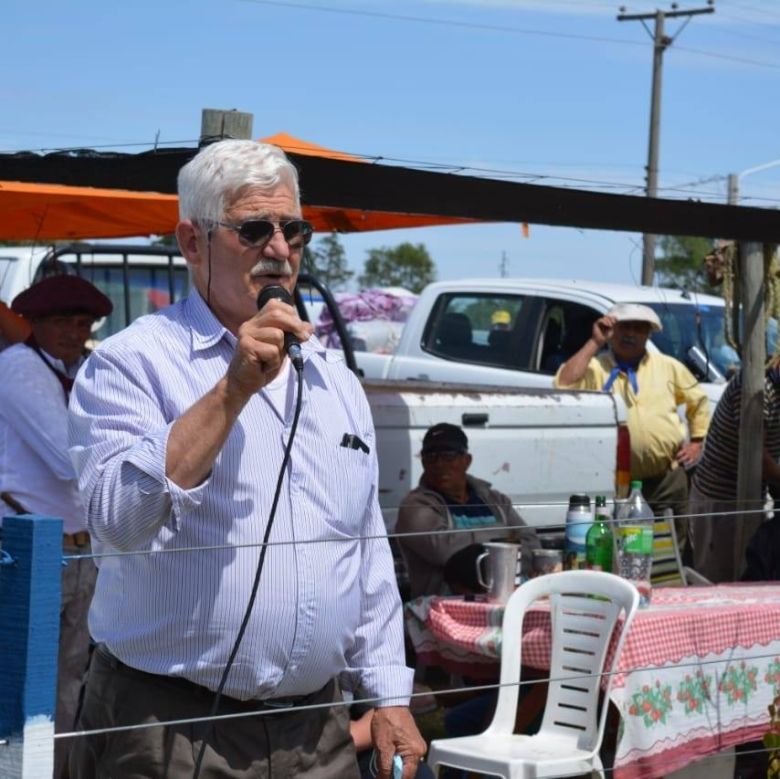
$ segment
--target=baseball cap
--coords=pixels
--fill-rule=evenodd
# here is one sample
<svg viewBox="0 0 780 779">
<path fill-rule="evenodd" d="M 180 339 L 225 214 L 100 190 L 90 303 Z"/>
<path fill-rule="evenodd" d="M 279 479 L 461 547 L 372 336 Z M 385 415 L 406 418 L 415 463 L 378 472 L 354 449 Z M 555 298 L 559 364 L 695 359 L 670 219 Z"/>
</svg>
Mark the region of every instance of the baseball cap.
<svg viewBox="0 0 780 779">
<path fill-rule="evenodd" d="M 495 325 L 498 324 L 511 324 L 511 315 L 509 311 L 502 309 L 500 309 L 493 312 L 491 316 L 491 324 Z"/>
<path fill-rule="evenodd" d="M 468 451 L 468 440 L 466 435 L 461 428 L 455 425 L 447 423 L 439 423 L 429 428 L 425 434 L 422 444 L 422 454 L 445 451 L 453 451 L 464 453 Z"/>
<path fill-rule="evenodd" d="M 651 325 L 651 330 L 655 332 L 661 332 L 663 328 L 660 319 L 653 309 L 645 305 L 634 303 L 619 303 L 612 306 L 606 315 L 614 317 L 619 322 L 631 321 L 646 322 Z"/>
</svg>

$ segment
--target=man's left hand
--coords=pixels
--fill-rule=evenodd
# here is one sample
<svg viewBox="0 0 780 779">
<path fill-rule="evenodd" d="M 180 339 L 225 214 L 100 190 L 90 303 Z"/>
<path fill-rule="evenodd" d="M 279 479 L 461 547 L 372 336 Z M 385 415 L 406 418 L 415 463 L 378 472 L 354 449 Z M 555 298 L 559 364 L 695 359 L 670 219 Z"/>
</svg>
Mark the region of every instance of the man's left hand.
<svg viewBox="0 0 780 779">
<path fill-rule="evenodd" d="M 377 753 L 379 769 L 378 779 L 390 779 L 392 775 L 392 761 L 395 754 L 401 755 L 403 762 L 403 779 L 413 779 L 417 772 L 417 768 L 427 749 L 427 745 L 420 734 L 408 707 L 396 706 L 376 708 L 371 725 L 372 739 Z"/>
<path fill-rule="evenodd" d="M 679 464 L 687 468 L 693 466 L 698 460 L 701 454 L 702 445 L 701 441 L 692 441 L 687 443 L 682 444 L 678 450 L 676 457 Z"/>
</svg>

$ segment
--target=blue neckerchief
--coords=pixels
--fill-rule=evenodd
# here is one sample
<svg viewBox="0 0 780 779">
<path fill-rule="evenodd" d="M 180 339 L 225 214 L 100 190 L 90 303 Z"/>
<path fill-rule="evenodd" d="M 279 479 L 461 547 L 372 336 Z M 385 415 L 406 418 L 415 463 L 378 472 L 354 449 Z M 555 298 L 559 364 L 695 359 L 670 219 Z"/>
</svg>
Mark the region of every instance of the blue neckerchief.
<svg viewBox="0 0 780 779">
<path fill-rule="evenodd" d="M 625 373 L 627 377 L 634 394 L 638 395 L 639 390 L 636 372 L 639 362 L 633 364 L 616 360 L 616 364 L 601 390 L 606 392 L 610 391 L 616 379 L 621 373 Z"/>
</svg>

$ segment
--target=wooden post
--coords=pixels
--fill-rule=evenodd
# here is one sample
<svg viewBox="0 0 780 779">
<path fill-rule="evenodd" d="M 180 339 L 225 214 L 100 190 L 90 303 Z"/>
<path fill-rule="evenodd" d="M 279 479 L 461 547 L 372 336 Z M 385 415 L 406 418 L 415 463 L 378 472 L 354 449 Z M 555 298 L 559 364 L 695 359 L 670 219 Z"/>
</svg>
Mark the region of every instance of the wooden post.
<svg viewBox="0 0 780 779">
<path fill-rule="evenodd" d="M 3 518 L 3 563 L 0 567 L 0 590 L 2 597 L 0 608 L 0 657 L 2 661 L 2 682 L 0 689 L 0 775 L 4 779 L 35 779 L 52 776 L 54 768 L 54 727 L 61 590 L 62 548 L 62 519 L 24 515 Z"/>
<path fill-rule="evenodd" d="M 252 133 L 253 115 L 233 110 L 203 109 L 200 140 L 199 145 L 203 146 L 218 140 L 231 139 L 251 139 Z"/>
<path fill-rule="evenodd" d="M 764 432 L 763 417 L 763 394 L 766 352 L 766 328 L 764 314 L 764 269 L 763 250 L 759 243 L 746 243 L 739 244 L 738 258 L 741 293 L 738 301 L 741 306 L 743 324 L 742 353 L 742 385 L 738 459 L 737 510 L 746 511 L 760 509 L 763 504 L 761 492 L 762 478 L 762 459 Z M 763 519 L 762 514 L 746 513 L 732 517 L 723 517 L 721 521 L 737 521 L 734 548 L 734 571 L 738 579 L 744 568 L 746 545 Z"/>
</svg>

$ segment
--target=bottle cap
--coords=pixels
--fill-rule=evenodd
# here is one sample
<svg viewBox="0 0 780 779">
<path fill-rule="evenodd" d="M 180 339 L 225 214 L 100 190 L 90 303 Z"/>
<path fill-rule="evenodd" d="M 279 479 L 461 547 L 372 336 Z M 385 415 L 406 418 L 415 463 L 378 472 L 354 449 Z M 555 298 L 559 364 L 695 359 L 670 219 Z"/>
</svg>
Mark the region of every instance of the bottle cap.
<svg viewBox="0 0 780 779">
<path fill-rule="evenodd" d="M 642 487 L 642 483 L 643 484 L 641 480 L 632 480 L 630 483 L 630 487 L 633 491 L 633 489 L 637 489 L 641 491 Z"/>
<path fill-rule="evenodd" d="M 606 497 L 604 496 L 596 496 L 595 501 L 595 505 L 597 508 L 602 507 L 606 507 L 606 502 L 607 504 Z"/>
<path fill-rule="evenodd" d="M 573 509 L 579 507 L 585 507 L 590 510 L 590 497 L 586 494 L 572 494 L 569 499 L 569 509 Z"/>
</svg>

